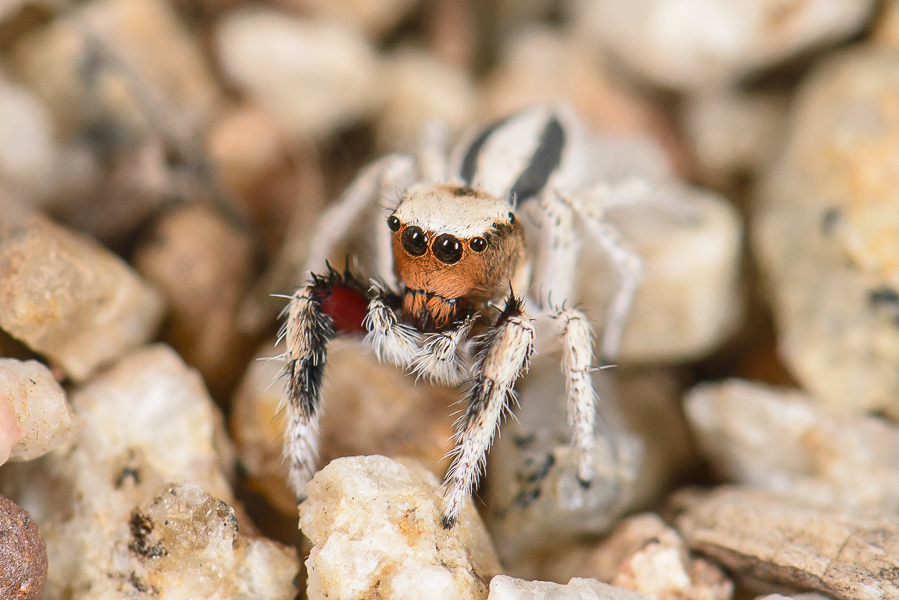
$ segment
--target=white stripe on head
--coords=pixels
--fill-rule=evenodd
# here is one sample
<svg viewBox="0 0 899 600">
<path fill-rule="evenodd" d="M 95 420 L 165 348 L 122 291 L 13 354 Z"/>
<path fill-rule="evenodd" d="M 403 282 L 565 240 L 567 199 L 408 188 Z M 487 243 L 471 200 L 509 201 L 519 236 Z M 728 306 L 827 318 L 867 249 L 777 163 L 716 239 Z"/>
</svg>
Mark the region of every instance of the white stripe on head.
<svg viewBox="0 0 899 600">
<path fill-rule="evenodd" d="M 415 225 L 426 231 L 432 231 L 436 234 L 448 233 L 462 240 L 487 234 L 495 224 L 510 224 L 509 215 L 512 207 L 505 200 L 478 190 L 467 190 L 450 186 L 430 184 L 419 184 L 409 188 L 406 195 L 398 206 L 394 215 L 405 225 Z"/>
</svg>

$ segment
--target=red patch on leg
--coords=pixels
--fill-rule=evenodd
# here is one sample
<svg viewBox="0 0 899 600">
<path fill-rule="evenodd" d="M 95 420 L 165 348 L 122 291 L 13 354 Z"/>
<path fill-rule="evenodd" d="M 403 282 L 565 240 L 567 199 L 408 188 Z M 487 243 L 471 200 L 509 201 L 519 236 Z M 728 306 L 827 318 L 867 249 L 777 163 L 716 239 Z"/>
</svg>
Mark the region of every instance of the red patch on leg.
<svg viewBox="0 0 899 600">
<path fill-rule="evenodd" d="M 322 312 L 328 315 L 332 322 L 332 326 L 336 332 L 351 334 L 362 334 L 366 332 L 362 324 L 367 311 L 368 301 L 365 295 L 354 289 L 340 284 L 333 284 L 319 292 L 319 301 Z"/>
</svg>

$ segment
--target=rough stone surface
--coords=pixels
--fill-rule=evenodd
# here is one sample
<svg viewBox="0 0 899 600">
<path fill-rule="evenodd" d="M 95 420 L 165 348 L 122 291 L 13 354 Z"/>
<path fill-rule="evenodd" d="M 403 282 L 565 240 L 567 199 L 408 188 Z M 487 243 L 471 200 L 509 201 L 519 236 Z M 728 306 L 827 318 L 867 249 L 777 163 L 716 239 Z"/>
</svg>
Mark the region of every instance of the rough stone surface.
<svg viewBox="0 0 899 600">
<path fill-rule="evenodd" d="M 690 556 L 684 542 L 674 529 L 670 528 L 655 513 L 646 513 L 625 519 L 609 538 L 591 552 L 587 562 L 580 575 L 586 577 L 594 577 L 620 587 L 642 593 L 648 597 L 669 600 L 729 600 L 733 595 L 733 583 L 725 577 L 722 571 L 707 561 Z"/>
<path fill-rule="evenodd" d="M 899 138 L 899 111 L 895 108 L 899 87 L 899 57 L 890 49 L 868 47 L 846 52 L 817 66 L 799 91 L 791 117 L 786 147 L 766 176 L 759 191 L 754 230 L 754 248 L 769 287 L 778 333 L 778 351 L 789 370 L 813 396 L 830 404 L 860 411 L 881 410 L 892 416 L 899 416 L 899 325 L 899 244 L 899 199 L 894 192 L 898 169 L 892 153 Z"/>
<path fill-rule="evenodd" d="M 0 358 L 0 403 L 7 403 L 12 409 L 23 435 L 11 449 L 9 456 L 11 460 L 30 460 L 41 456 L 63 444 L 68 438 L 72 420 L 65 392 L 57 382 L 48 368 L 37 361 L 21 361 L 14 359 Z"/>
<path fill-rule="evenodd" d="M 249 284 L 253 273 L 253 247 L 247 235 L 210 208 L 202 206 L 187 206 L 164 213 L 156 222 L 135 250 L 133 261 L 135 268 L 165 295 L 170 309 L 163 336 L 189 364 L 199 369 L 210 388 L 216 391 L 224 384 L 233 384 L 245 357 L 241 353 L 242 337 L 237 333 L 234 321 L 238 303 Z"/>
<path fill-rule="evenodd" d="M 166 486 L 154 499 L 134 509 L 129 518 L 128 564 L 125 570 L 130 569 L 127 584 L 135 598 L 150 598 L 171 595 L 183 598 L 247 598 L 273 600 L 293 600 L 297 592 L 291 582 L 300 565 L 293 550 L 262 538 L 249 538 L 238 534 L 238 522 L 233 508 L 211 496 L 196 484 L 188 482 Z M 97 589 L 92 598 L 116 598 L 116 588 Z"/>
<path fill-rule="evenodd" d="M 642 0 L 631 2 L 577 0 L 573 4 L 573 21 L 583 37 L 609 51 L 639 74 L 662 86 L 685 89 L 721 86 L 782 61 L 805 50 L 851 36 L 865 25 L 875 6 L 872 0 L 687 0 Z"/>
<path fill-rule="evenodd" d="M 197 372 L 187 367 L 172 349 L 157 344 L 128 355 L 108 371 L 71 393 L 72 408 L 81 424 L 70 446 L 34 461 L 4 465 L 0 482 L 3 491 L 29 511 L 43 530 L 50 559 L 48 586 L 49 596 L 78 599 L 121 598 L 121 590 L 128 590 L 138 598 L 151 597 L 153 581 L 132 578 L 134 563 L 151 557 L 136 558 L 130 546 L 135 538 L 132 514 L 136 507 L 150 503 L 172 482 L 190 481 L 218 499 L 231 504 L 233 496 L 227 479 L 233 459 L 219 414 Z M 224 576 L 228 586 L 245 585 L 240 581 L 261 581 L 270 576 L 274 585 L 289 586 L 297 567 L 285 568 L 284 550 L 272 553 L 271 571 L 256 572 L 220 562 L 218 568 L 235 574 Z M 184 560 L 184 570 L 164 577 L 162 595 L 177 592 L 177 576 L 187 581 L 207 577 Z M 222 520 L 227 524 L 234 520 L 233 514 Z M 215 598 L 231 598 L 231 593 L 223 593 Z"/>
<path fill-rule="evenodd" d="M 775 388 L 742 380 L 729 380 L 722 383 L 703 383 L 686 394 L 685 410 L 701 452 L 718 474 L 727 480 L 781 493 L 812 503 L 843 506 L 849 509 L 876 509 L 891 513 L 899 512 L 899 429 L 879 418 L 848 415 L 818 402 L 800 391 Z"/>
<path fill-rule="evenodd" d="M 42 596 L 47 570 L 47 554 L 45 545 L 37 526 L 28 514 L 5 496 L 0 495 L 0 597 L 10 600 L 39 600 Z"/>
<path fill-rule="evenodd" d="M 764 582 L 778 582 L 797 589 L 816 590 L 839 600 L 877 600 L 899 597 L 899 516 L 884 513 L 858 517 L 838 508 L 816 506 L 757 490 L 723 487 L 708 493 L 681 493 L 673 501 L 678 514 L 675 524 L 691 549 L 714 558 L 752 587 Z"/>
<path fill-rule="evenodd" d="M 419 459 L 431 472 L 442 473 L 449 464 L 446 455 L 452 448 L 453 403 L 459 399 L 458 390 L 430 385 L 424 381 L 416 381 L 391 365 L 380 364 L 370 349 L 354 340 L 337 338 L 329 346 L 325 384 L 322 392 L 321 449 L 320 465 L 325 465 L 335 458 L 360 454 L 383 454 L 393 457 L 404 456 Z M 283 412 L 280 408 L 284 383 L 280 378 L 283 363 L 278 360 L 265 360 L 278 354 L 279 350 L 270 343 L 263 346 L 256 360 L 252 361 L 235 396 L 229 425 L 241 461 L 253 488 L 266 496 L 283 514 L 293 516 L 296 510 L 295 494 L 286 486 L 287 467 L 281 455 L 284 429 Z"/>
<path fill-rule="evenodd" d="M 646 600 L 647 596 L 628 590 L 603 583 L 593 579 L 572 578 L 567 585 L 541 581 L 528 581 L 503 575 L 498 575 L 491 580 L 489 600 Z"/>
<path fill-rule="evenodd" d="M 34 216 L 19 224 L 4 223 L 0 214 L 0 326 L 11 335 L 61 366 L 70 377 L 81 381 L 98 367 L 136 346 L 147 341 L 154 335 L 163 315 L 163 301 L 157 291 L 144 281 L 123 261 L 90 239 L 60 227 L 39 216 Z"/>
<path fill-rule="evenodd" d="M 487 581 L 500 570 L 490 539 L 471 503 L 467 501 L 456 525 L 448 531 L 441 526 L 441 500 L 436 477 L 417 462 L 398 463 L 382 456 L 338 458 L 317 474 L 307 487 L 308 499 L 300 505 L 300 526 L 313 545 L 308 560 L 308 599 L 380 597 L 386 600 L 427 599 L 465 600 L 487 598 Z"/>
<path fill-rule="evenodd" d="M 332 23 L 297 18 L 268 9 L 256 8 L 235 10 L 217 25 L 216 36 L 217 53 L 226 77 L 236 86 L 256 100 L 278 120 L 287 135 L 301 139 L 321 138 L 353 123 L 376 110 L 382 101 L 383 87 L 382 66 L 368 42 L 357 33 Z"/>
<path fill-rule="evenodd" d="M 528 375 L 517 386 L 519 407 L 513 407 L 514 418 L 506 421 L 490 452 L 486 474 L 487 486 L 488 522 L 504 564 L 515 574 L 527 569 L 523 565 L 536 553 L 568 543 L 575 537 L 609 531 L 622 514 L 633 506 L 636 483 L 643 457 L 643 442 L 629 433 L 606 424 L 598 430 L 599 439 L 594 452 L 594 480 L 586 490 L 577 479 L 577 465 L 566 416 L 565 384 L 560 370 L 561 358 L 558 354 L 540 355 L 532 362 Z M 611 383 L 602 371 L 593 376 L 601 397 L 606 397 Z"/>
</svg>

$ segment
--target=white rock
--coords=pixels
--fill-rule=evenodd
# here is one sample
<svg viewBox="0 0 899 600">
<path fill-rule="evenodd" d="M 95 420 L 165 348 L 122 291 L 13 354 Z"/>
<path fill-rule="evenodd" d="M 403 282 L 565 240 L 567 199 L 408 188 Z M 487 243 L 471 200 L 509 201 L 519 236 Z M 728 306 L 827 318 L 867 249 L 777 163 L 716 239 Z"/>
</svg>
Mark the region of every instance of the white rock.
<svg viewBox="0 0 899 600">
<path fill-rule="evenodd" d="M 0 182 L 26 197 L 40 197 L 48 191 L 54 178 L 54 167 L 58 160 L 53 123 L 48 109 L 36 96 L 25 88 L 7 83 L 0 76 Z"/>
<path fill-rule="evenodd" d="M 872 509 L 893 512 L 899 511 L 899 429 L 878 418 L 849 415 L 814 400 L 798 390 L 779 389 L 742 380 L 729 380 L 722 383 L 706 383 L 693 388 L 686 396 L 685 409 L 702 454 L 719 474 L 728 480 L 784 494 L 813 503 L 842 506 L 853 510 Z"/>
<path fill-rule="evenodd" d="M 728 201 L 714 192 L 687 187 L 665 179 L 647 178 L 646 183 L 656 199 L 609 211 L 608 221 L 617 228 L 626 244 L 642 259 L 645 271 L 623 334 L 619 363 L 680 362 L 702 358 L 723 343 L 738 325 L 743 315 L 739 268 L 743 227 L 737 211 Z M 620 284 L 619 276 L 597 242 L 588 240 L 582 257 L 581 276 L 576 291 L 576 303 L 600 329 L 606 318 L 606 310 Z"/>
<path fill-rule="evenodd" d="M 795 378 L 817 399 L 861 412 L 880 410 L 892 417 L 899 415 L 899 292 L 899 197 L 896 193 L 897 168 L 893 150 L 899 141 L 899 114 L 892 107 L 899 90 L 899 58 L 894 50 L 867 46 L 841 54 L 820 64 L 804 83 L 797 96 L 789 122 L 787 143 L 782 153 L 775 157 L 759 188 L 753 230 L 755 255 L 766 281 L 777 328 L 779 354 Z"/>
<path fill-rule="evenodd" d="M 20 223 L 4 222 L 5 214 L 0 214 L 0 328 L 59 365 L 75 380 L 82 380 L 98 367 L 152 338 L 163 317 L 163 302 L 159 293 L 139 276 L 122 260 L 89 238 L 65 229 L 36 214 Z"/>
<path fill-rule="evenodd" d="M 0 404 L 5 400 L 10 405 L 23 432 L 23 436 L 11 450 L 10 459 L 22 461 L 37 458 L 58 447 L 66 441 L 72 424 L 72 420 L 65 392 L 57 382 L 48 368 L 35 360 L 24 361 L 0 358 Z"/>
<path fill-rule="evenodd" d="M 528 581 L 503 575 L 498 575 L 491 580 L 489 600 L 647 600 L 647 596 L 628 590 L 603 583 L 594 579 L 572 578 L 567 585 L 541 581 Z"/>
<path fill-rule="evenodd" d="M 849 37 L 863 27 L 877 4 L 870 0 L 639 0 L 628 2 L 613 0 L 574 0 L 572 21 L 582 36 L 607 49 L 641 75 L 660 85 L 682 89 L 694 89 L 725 84 L 782 61 L 805 50 Z"/>
<path fill-rule="evenodd" d="M 220 415 L 197 372 L 189 368 L 168 346 L 154 345 L 135 352 L 71 394 L 72 407 L 81 425 L 73 437 L 71 445 L 32 462 L 5 464 L 0 477 L 0 488 L 34 516 L 46 540 L 50 565 L 47 582 L 48 596 L 78 599 L 120 598 L 124 588 L 138 598 L 152 598 L 154 586 L 162 586 L 156 595 L 195 598 L 247 598 L 234 590 L 281 590 L 274 594 L 248 597 L 293 597 L 291 582 L 297 571 L 291 552 L 277 547 L 240 550 L 248 541 L 228 539 L 227 529 L 235 527 L 234 512 L 218 500 L 232 502 L 232 494 L 227 478 L 233 460 Z M 205 539 L 173 533 L 163 514 L 173 514 L 180 501 L 170 493 L 157 513 L 147 507 L 174 482 L 190 481 L 192 490 L 181 507 L 194 515 L 177 527 L 194 527 Z M 178 550 L 182 558 L 162 566 L 163 553 L 151 551 L 156 544 Z M 138 508 L 163 524 L 148 528 L 133 516 Z M 211 565 L 205 562 L 206 552 L 218 555 Z M 195 592 L 176 595 L 181 588 Z"/>
<path fill-rule="evenodd" d="M 324 137 L 371 114 L 380 106 L 384 92 L 382 67 L 371 45 L 358 33 L 331 23 L 298 18 L 268 9 L 238 9 L 227 16 L 216 26 L 216 48 L 224 73 L 231 83 L 252 97 L 278 120 L 288 135 L 301 139 Z"/>
<path fill-rule="evenodd" d="M 474 508 L 467 502 L 456 525 L 450 530 L 443 529 L 441 522 L 439 483 L 434 475 L 415 462 L 400 464 L 381 455 L 337 459 L 319 472 L 307 487 L 308 499 L 300 505 L 300 527 L 314 545 L 307 560 L 309 599 L 378 597 L 387 600 L 461 600 L 487 597 L 486 581 L 500 570 L 491 542 Z"/>
</svg>

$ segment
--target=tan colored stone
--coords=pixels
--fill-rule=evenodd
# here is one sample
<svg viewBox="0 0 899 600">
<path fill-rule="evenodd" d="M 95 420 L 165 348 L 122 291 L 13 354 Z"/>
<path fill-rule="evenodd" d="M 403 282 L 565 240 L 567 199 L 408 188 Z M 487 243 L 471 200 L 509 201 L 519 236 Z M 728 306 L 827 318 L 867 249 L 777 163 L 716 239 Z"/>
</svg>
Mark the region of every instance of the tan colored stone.
<svg viewBox="0 0 899 600">
<path fill-rule="evenodd" d="M 154 335 L 163 315 L 163 301 L 158 292 L 140 277 L 123 261 L 88 238 L 55 225 L 45 218 L 34 215 L 21 224 L 4 226 L 0 220 L 0 327 L 36 351 L 45 355 L 63 368 L 70 377 L 81 381 L 98 367 L 116 358 L 126 351 L 149 340 Z"/>
<path fill-rule="evenodd" d="M 721 487 L 709 493 L 685 493 L 675 497 L 674 504 L 679 513 L 675 524 L 691 549 L 714 558 L 748 583 L 777 582 L 799 589 L 812 589 L 841 600 L 879 600 L 899 597 L 899 518 L 894 514 L 853 515 L 841 509 L 811 505 L 765 492 L 736 487 Z"/>
</svg>

